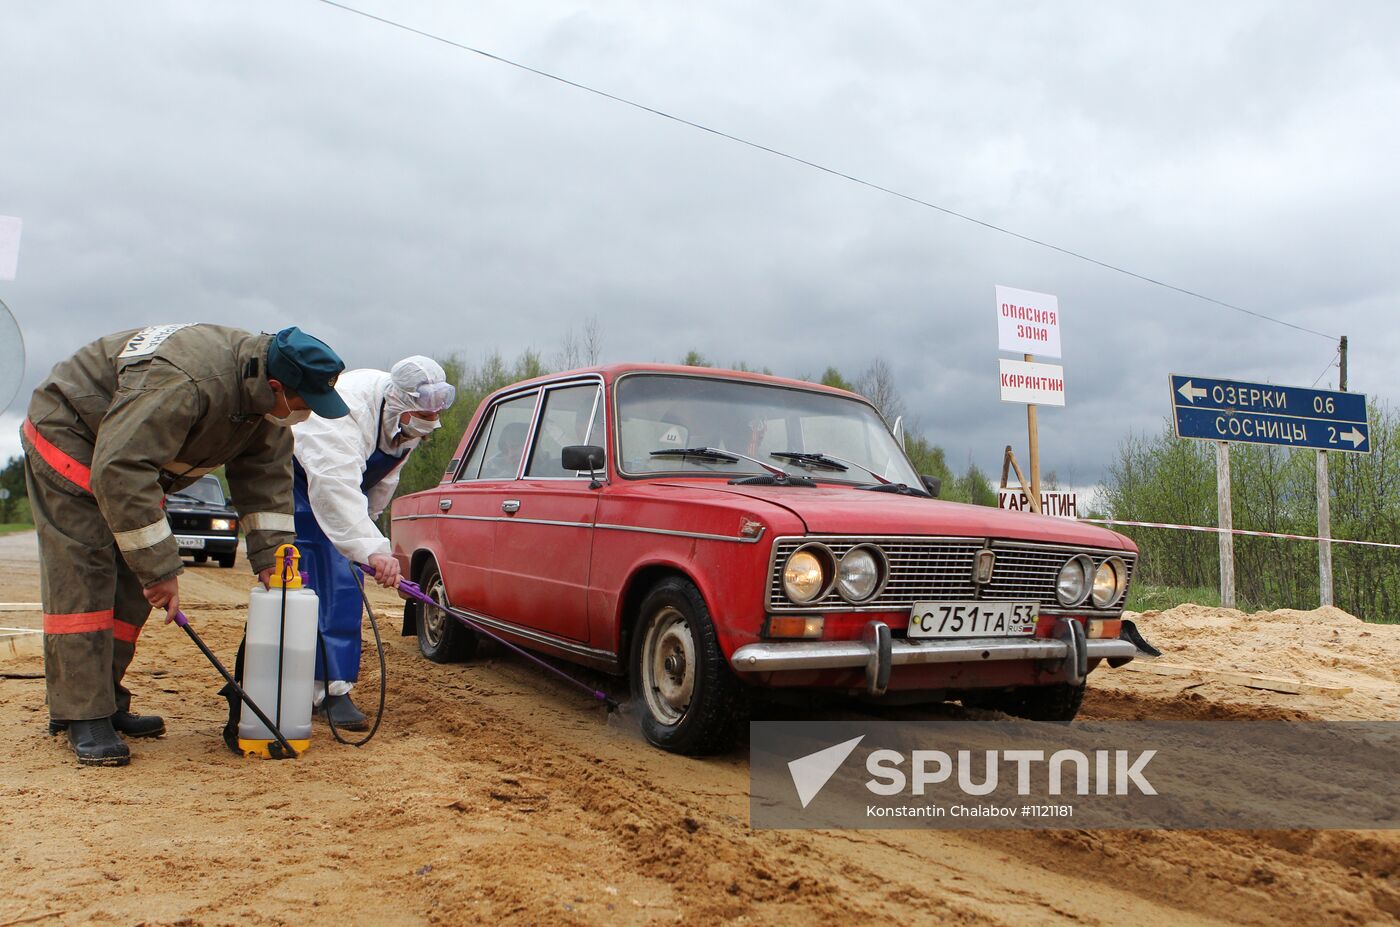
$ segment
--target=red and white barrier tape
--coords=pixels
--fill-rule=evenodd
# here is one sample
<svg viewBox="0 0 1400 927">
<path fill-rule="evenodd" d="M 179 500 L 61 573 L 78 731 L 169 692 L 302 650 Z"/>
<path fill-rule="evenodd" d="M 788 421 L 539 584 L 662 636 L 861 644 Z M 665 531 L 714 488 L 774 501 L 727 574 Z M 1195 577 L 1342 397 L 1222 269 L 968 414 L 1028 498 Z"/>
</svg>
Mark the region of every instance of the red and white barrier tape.
<svg viewBox="0 0 1400 927">
<path fill-rule="evenodd" d="M 1078 521 L 1107 525 L 1172 529 L 1212 533 L 1229 533 L 1238 535 L 1284 539 L 1316 541 L 1326 541 L 1332 544 L 1344 544 L 1395 549 L 1400 549 L 1400 544 L 1379 542 L 1352 540 L 1270 532 L 1253 531 L 1240 529 L 1226 529 L 1215 527 L 1113 520 L 1109 519 L 1082 518 Z"/>
</svg>

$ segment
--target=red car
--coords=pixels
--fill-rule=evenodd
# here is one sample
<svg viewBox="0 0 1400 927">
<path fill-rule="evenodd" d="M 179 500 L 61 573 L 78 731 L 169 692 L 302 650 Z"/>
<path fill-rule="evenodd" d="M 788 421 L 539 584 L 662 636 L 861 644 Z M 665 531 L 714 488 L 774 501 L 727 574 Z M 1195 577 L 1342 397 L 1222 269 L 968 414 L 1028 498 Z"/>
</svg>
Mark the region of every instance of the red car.
<svg viewBox="0 0 1400 927">
<path fill-rule="evenodd" d="M 1104 660 L 1114 667 L 1134 658 L 1136 646 L 1120 637 L 1120 616 L 1137 551 L 1130 539 L 1109 530 L 1064 520 L 936 500 L 872 404 L 854 393 L 772 376 L 665 365 L 618 365 L 564 373 L 515 384 L 486 398 L 438 487 L 396 499 L 392 512 L 394 550 L 404 570 L 437 600 L 470 613 L 483 625 L 540 652 L 628 677 L 645 734 L 652 744 L 681 753 L 709 753 L 730 745 L 755 688 L 802 688 L 926 700 L 953 699 L 1034 719 L 1068 721 L 1079 709 L 1088 672 Z M 474 633 L 436 608 L 409 605 L 403 626 L 430 660 L 469 659 L 475 647 Z"/>
</svg>

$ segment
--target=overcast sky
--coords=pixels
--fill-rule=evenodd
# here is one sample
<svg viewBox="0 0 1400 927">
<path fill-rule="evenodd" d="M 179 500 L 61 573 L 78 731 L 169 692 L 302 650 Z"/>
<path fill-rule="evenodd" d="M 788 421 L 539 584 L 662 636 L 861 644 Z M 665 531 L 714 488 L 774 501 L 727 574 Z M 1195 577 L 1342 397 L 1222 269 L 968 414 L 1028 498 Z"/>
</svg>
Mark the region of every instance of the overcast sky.
<svg viewBox="0 0 1400 927">
<path fill-rule="evenodd" d="M 137 3 L 0 1 L 0 213 L 24 220 L 17 277 L 0 288 L 23 333 L 29 360 L 19 395 L 0 419 L 0 455 L 14 453 L 27 394 L 55 362 L 103 333 L 154 323 L 201 320 L 269 331 L 294 323 L 330 342 L 351 366 L 386 366 L 405 354 L 559 353 L 565 328 L 598 317 L 605 361 L 677 361 L 693 348 L 722 365 L 741 362 L 800 377 L 833 365 L 854 377 L 879 356 L 891 365 L 910 415 L 960 470 L 970 459 L 995 472 L 1008 442 L 1025 458 L 1025 407 L 999 402 L 994 285 L 1056 293 L 1061 303 L 1067 407 L 1041 412 L 1043 468 L 1078 486 L 1095 482 L 1127 431 L 1157 430 L 1168 413 L 1169 372 L 1310 386 L 1328 368 L 1335 342 L 1196 300 L 312 0 Z M 774 2 L 444 3 L 353 0 L 350 4 L 1159 279 L 1350 341 L 1349 388 L 1386 402 L 1400 394 L 1400 172 L 1400 6 L 1392 3 L 926 3 Z"/>
</svg>

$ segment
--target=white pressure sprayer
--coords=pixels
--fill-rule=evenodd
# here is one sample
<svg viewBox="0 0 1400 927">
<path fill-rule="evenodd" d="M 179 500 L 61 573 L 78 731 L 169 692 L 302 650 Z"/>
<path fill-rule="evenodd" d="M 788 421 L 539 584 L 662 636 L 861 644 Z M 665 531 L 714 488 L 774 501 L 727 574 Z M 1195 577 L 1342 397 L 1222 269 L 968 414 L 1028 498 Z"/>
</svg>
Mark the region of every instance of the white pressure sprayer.
<svg viewBox="0 0 1400 927">
<path fill-rule="evenodd" d="M 249 698 L 259 705 L 298 754 L 304 752 L 310 744 L 315 665 L 315 649 L 318 627 L 318 599 L 314 591 L 302 585 L 297 547 L 287 544 L 276 549 L 276 567 L 268 590 L 256 585 L 250 594 L 242 684 Z M 238 747 L 245 755 L 271 757 L 271 745 L 278 742 L 270 729 L 244 703 L 238 726 Z"/>
</svg>

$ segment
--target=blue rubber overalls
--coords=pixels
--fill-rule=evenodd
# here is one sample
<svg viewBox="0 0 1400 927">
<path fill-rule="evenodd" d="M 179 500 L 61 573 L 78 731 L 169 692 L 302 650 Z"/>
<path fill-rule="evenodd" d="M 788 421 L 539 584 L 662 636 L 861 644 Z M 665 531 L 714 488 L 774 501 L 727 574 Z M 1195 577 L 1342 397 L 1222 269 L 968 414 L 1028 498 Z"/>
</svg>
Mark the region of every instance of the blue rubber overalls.
<svg viewBox="0 0 1400 927">
<path fill-rule="evenodd" d="M 317 681 L 340 680 L 354 683 L 358 677 L 361 654 L 361 625 L 362 603 L 357 570 L 353 570 L 349 560 L 337 551 L 316 520 L 311 508 L 306 475 L 299 461 L 294 461 L 294 485 L 296 544 L 301 556 L 300 567 L 307 575 L 307 586 L 316 592 L 319 602 L 319 629 L 324 648 L 318 645 L 316 657 L 316 677 Z M 407 454 L 395 456 L 376 449 L 367 462 L 360 489 L 367 493 L 406 460 Z"/>
</svg>

